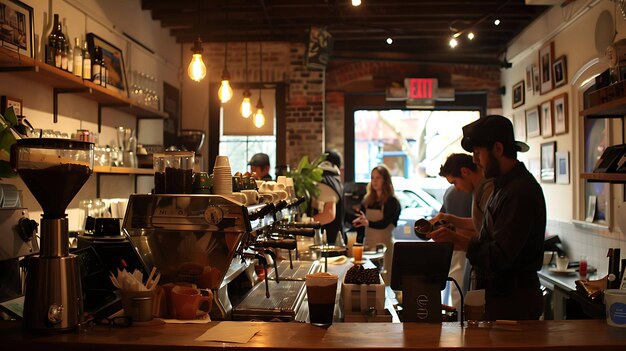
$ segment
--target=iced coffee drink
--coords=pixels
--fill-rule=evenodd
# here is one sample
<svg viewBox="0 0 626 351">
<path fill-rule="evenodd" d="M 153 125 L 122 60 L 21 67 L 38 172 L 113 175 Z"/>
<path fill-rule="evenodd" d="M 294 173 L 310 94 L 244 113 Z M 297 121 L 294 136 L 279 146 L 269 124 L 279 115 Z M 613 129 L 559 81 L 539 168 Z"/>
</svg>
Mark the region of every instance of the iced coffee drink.
<svg viewBox="0 0 626 351">
<path fill-rule="evenodd" d="M 318 272 L 320 273 L 308 274 L 306 276 L 307 297 L 308 299 L 309 315 L 311 324 L 318 326 L 327 326 L 332 325 L 335 302 L 337 288 L 338 276 L 334 274 L 325 272 Z"/>
</svg>

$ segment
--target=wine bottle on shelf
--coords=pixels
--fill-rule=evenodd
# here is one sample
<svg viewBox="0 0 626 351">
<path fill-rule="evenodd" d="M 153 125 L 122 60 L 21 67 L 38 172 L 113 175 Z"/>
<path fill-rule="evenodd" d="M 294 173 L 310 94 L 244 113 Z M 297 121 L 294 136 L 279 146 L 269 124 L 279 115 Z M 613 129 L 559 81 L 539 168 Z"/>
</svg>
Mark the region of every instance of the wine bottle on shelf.
<svg viewBox="0 0 626 351">
<path fill-rule="evenodd" d="M 73 54 L 73 72 L 76 76 L 81 77 L 82 77 L 83 65 L 83 53 L 80 44 L 80 38 L 76 37 L 75 40 L 75 44 Z"/>
<path fill-rule="evenodd" d="M 74 59 L 73 46 L 70 41 L 68 36 L 66 41 L 67 49 L 67 68 L 68 72 L 73 73 L 74 67 Z"/>
<path fill-rule="evenodd" d="M 100 48 L 96 47 L 94 52 L 94 56 L 92 62 L 92 80 L 95 84 L 100 85 L 101 83 L 101 73 L 100 52 Z"/>
<path fill-rule="evenodd" d="M 37 60 L 42 61 L 48 63 L 48 41 L 49 37 L 52 32 L 53 28 L 53 17 L 52 12 L 44 12 L 44 24 L 42 34 L 38 42 L 37 55 Z"/>
<path fill-rule="evenodd" d="M 84 41 L 83 45 L 83 49 L 82 52 L 83 58 L 82 63 L 83 61 L 82 75 L 83 79 L 90 80 L 91 80 L 92 76 L 91 68 L 92 68 L 91 56 L 90 55 L 87 44 L 87 41 Z"/>
<path fill-rule="evenodd" d="M 100 62 L 101 76 L 101 86 L 106 87 L 107 84 L 108 72 L 104 59 L 104 54 L 101 49 L 99 53 L 100 54 L 99 58 Z"/>
<path fill-rule="evenodd" d="M 67 71 L 68 69 L 68 47 L 67 42 L 65 42 L 61 50 L 61 69 Z"/>
<path fill-rule="evenodd" d="M 54 13 L 54 20 L 51 31 L 47 38 L 45 61 L 48 65 L 56 66 L 55 62 L 57 45 L 57 28 L 59 24 L 59 15 Z"/>
<path fill-rule="evenodd" d="M 58 68 L 62 68 L 62 57 L 63 51 L 65 47 L 65 41 L 66 43 L 65 37 L 62 31 L 62 26 L 58 19 L 58 14 L 55 14 L 55 21 L 56 27 L 54 31 L 56 35 L 55 50 L 55 66 Z"/>
</svg>

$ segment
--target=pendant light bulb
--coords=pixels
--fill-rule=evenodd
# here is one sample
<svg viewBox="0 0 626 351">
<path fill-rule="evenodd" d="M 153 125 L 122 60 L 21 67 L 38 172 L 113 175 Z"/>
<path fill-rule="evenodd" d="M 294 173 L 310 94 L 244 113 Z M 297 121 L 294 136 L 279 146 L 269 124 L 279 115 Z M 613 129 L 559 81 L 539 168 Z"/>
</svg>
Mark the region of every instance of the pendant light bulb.
<svg viewBox="0 0 626 351">
<path fill-rule="evenodd" d="M 196 82 L 200 82 L 206 75 L 207 70 L 202 58 L 203 49 L 199 38 L 195 40 L 194 47 L 190 50 L 193 52 L 192 59 L 188 67 L 188 71 L 187 72 L 189 77 Z"/>
<path fill-rule="evenodd" d="M 220 99 L 221 103 L 225 103 L 229 101 L 230 101 L 233 96 L 233 91 L 230 85 L 230 75 L 226 67 L 225 66 L 221 79 L 221 85 L 218 91 L 218 96 Z"/>
<path fill-rule="evenodd" d="M 252 114 L 252 107 L 250 98 L 251 96 L 250 90 L 246 89 L 243 94 L 243 99 L 240 110 L 241 110 L 241 113 L 244 118 L 249 118 Z"/>
<path fill-rule="evenodd" d="M 254 121 L 253 119 L 254 125 L 258 128 L 260 128 L 264 126 L 266 120 L 264 115 L 263 110 L 264 107 L 260 96 L 256 106 L 257 110 L 254 116 Z"/>
</svg>

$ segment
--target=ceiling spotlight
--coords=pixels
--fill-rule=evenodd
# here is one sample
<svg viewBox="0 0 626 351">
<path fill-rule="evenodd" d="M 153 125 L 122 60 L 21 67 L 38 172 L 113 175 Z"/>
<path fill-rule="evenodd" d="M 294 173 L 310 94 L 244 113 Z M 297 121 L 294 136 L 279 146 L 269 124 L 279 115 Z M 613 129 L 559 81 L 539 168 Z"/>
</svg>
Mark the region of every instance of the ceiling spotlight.
<svg viewBox="0 0 626 351">
<path fill-rule="evenodd" d="M 458 44 L 458 42 L 456 38 L 451 38 L 449 42 L 449 46 L 452 48 L 455 48 Z"/>
<path fill-rule="evenodd" d="M 390 45 L 393 43 L 393 39 L 389 37 L 386 39 L 386 43 Z"/>
<path fill-rule="evenodd" d="M 361 0 L 353 0 L 351 1 L 352 5 L 352 6 L 356 7 L 361 5 Z"/>
<path fill-rule="evenodd" d="M 501 21 L 499 19 L 495 19 L 494 21 L 494 25 L 498 26 L 499 24 L 500 26 Z"/>
<path fill-rule="evenodd" d="M 475 37 L 475 36 L 473 32 L 469 32 L 467 35 L 467 37 L 469 40 L 473 40 Z"/>
</svg>

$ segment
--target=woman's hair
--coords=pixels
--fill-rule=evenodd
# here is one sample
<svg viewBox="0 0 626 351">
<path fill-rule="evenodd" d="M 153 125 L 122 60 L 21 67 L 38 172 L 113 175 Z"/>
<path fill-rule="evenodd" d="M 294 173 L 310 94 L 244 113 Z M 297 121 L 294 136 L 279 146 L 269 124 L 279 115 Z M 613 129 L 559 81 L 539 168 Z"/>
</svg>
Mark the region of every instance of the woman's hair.
<svg viewBox="0 0 626 351">
<path fill-rule="evenodd" d="M 379 173 L 383 180 L 382 190 L 379 198 L 378 194 L 371 188 L 371 181 L 367 186 L 367 192 L 364 198 L 364 203 L 366 207 L 377 203 L 381 205 L 385 204 L 389 198 L 394 196 L 394 189 L 391 177 L 390 171 L 386 165 L 382 164 L 372 169 L 372 173 L 375 171 Z"/>
</svg>

